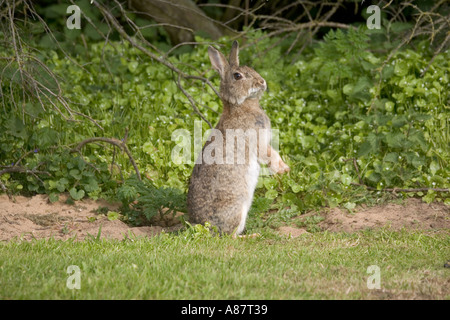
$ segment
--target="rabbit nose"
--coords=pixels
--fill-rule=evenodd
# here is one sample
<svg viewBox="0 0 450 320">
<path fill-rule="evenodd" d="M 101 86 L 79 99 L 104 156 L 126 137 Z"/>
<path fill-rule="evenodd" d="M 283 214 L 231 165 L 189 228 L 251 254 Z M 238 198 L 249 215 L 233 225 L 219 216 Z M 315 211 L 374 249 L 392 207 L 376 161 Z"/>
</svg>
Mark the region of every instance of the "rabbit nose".
<svg viewBox="0 0 450 320">
<path fill-rule="evenodd" d="M 264 79 L 260 79 L 259 81 L 258 79 L 258 85 L 262 86 L 263 87 L 267 87 L 266 82 Z"/>
</svg>

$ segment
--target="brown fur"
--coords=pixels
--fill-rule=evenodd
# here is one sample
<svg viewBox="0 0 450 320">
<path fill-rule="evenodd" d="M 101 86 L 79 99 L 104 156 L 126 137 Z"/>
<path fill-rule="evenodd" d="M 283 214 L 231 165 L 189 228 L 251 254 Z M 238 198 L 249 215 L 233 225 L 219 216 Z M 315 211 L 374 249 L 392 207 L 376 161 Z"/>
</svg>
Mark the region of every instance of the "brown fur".
<svg viewBox="0 0 450 320">
<path fill-rule="evenodd" d="M 215 128 L 223 137 L 223 163 L 197 163 L 194 167 L 190 182 L 187 200 L 189 218 L 192 223 L 202 223 L 209 222 L 219 228 L 220 232 L 238 234 L 242 232 L 247 214 L 251 204 L 254 190 L 261 163 L 267 163 L 272 171 L 279 173 L 289 172 L 289 168 L 282 160 L 276 151 L 270 147 L 270 136 L 259 134 L 259 129 L 265 129 L 270 130 L 270 120 L 259 105 L 259 100 L 266 88 L 266 82 L 258 73 L 248 66 L 239 66 L 238 43 L 234 41 L 228 61 L 221 52 L 211 47 L 207 50 L 213 67 L 219 72 L 221 79 L 220 92 L 223 105 L 223 112 Z M 231 145 L 234 152 L 234 161 L 230 164 L 226 163 L 226 145 L 232 138 L 231 133 L 235 134 L 237 138 L 246 142 L 244 150 L 239 150 L 236 143 Z M 249 129 L 256 130 L 257 148 L 249 148 L 250 138 L 244 135 Z M 210 143 L 219 143 L 213 133 L 202 149 L 202 157 L 206 155 Z M 266 154 L 259 155 L 259 142 L 267 148 Z M 234 78 L 236 73 L 240 75 L 239 79 Z M 238 163 L 238 158 L 244 163 Z M 243 131 L 235 131 L 239 129 Z"/>
</svg>

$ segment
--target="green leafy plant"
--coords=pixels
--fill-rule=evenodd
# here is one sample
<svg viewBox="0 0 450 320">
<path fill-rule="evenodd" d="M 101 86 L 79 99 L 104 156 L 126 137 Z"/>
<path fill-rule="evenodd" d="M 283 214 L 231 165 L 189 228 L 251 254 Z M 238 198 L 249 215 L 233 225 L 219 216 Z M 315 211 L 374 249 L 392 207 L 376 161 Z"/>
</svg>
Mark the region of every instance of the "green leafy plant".
<svg viewBox="0 0 450 320">
<path fill-rule="evenodd" d="M 138 180 L 136 177 L 130 177 L 118 190 L 117 195 L 123 206 L 123 213 L 127 216 L 129 221 L 136 224 L 142 223 L 143 216 L 148 221 L 159 214 L 160 217 L 174 215 L 179 211 L 186 212 L 186 196 L 184 193 L 177 189 L 169 187 L 163 187 L 157 188 L 151 183 Z"/>
<path fill-rule="evenodd" d="M 285 56 L 281 39 L 267 37 L 260 31 L 249 33 L 249 47 L 242 51 L 242 63 L 253 66 L 266 80 L 270 89 L 262 98 L 261 104 L 271 119 L 273 128 L 279 130 L 279 152 L 292 168 L 290 175 L 262 177 L 258 182 L 251 216 L 257 219 L 271 210 L 292 209 L 299 213 L 322 206 L 343 206 L 348 203 L 356 205 L 381 197 L 380 192 L 397 189 L 416 190 L 399 196 L 420 196 L 426 201 L 450 201 L 448 191 L 450 184 L 450 140 L 448 107 L 450 82 L 449 66 L 450 54 L 448 50 L 433 57 L 427 41 L 414 40 L 415 51 L 408 48 L 392 51 L 397 46 L 390 42 L 393 37 L 381 36 L 385 29 L 376 33 L 362 27 L 345 31 L 332 31 L 316 44 L 305 50 L 294 64 L 290 56 Z M 57 201 L 59 192 L 68 192 L 73 199 L 119 196 L 131 209 L 147 218 L 163 213 L 162 208 L 186 192 L 195 156 L 192 152 L 191 162 L 178 164 L 173 161 L 171 152 L 176 144 L 171 135 L 176 129 L 185 129 L 194 134 L 194 120 L 199 119 L 186 97 L 177 87 L 176 78 L 170 70 L 146 56 L 126 42 L 99 42 L 87 37 L 88 55 L 80 54 L 74 58 L 78 65 L 67 59 L 60 50 L 43 50 L 42 59 L 61 80 L 61 90 L 80 112 L 96 119 L 101 128 L 88 120 L 69 121 L 53 109 L 44 110 L 37 100 L 28 99 L 21 104 L 13 102 L 21 96 L 12 67 L 6 68 L 2 84 L 4 112 L 0 113 L 0 124 L 3 134 L 0 138 L 0 167 L 7 169 L 14 165 L 23 168 L 23 172 L 3 172 L 0 181 L 8 192 L 32 193 L 48 193 L 51 201 Z M 197 46 L 193 51 L 170 57 L 170 61 L 187 74 L 203 73 L 218 89 L 219 79 L 210 66 L 206 44 Z M 151 177 L 151 187 L 144 181 L 145 188 L 126 181 L 135 171 L 129 160 L 112 146 L 89 144 L 79 153 L 71 152 L 74 145 L 90 137 L 111 137 L 122 140 L 127 132 L 127 144 L 143 177 Z M 202 115 L 214 125 L 218 120 L 221 109 L 221 101 L 205 83 L 181 79 L 180 83 L 198 103 Z M 141 197 L 148 207 L 131 203 Z M 225 37 L 218 42 L 225 47 L 231 44 Z M 151 196 L 166 201 L 152 203 Z M 202 134 L 209 127 L 202 121 Z M 199 44 L 208 41 L 197 36 Z M 24 172 L 34 169 L 36 174 Z"/>
<path fill-rule="evenodd" d="M 111 221 L 117 220 L 121 217 L 120 216 L 119 212 L 113 211 L 108 211 L 107 216 L 108 220 Z"/>
<path fill-rule="evenodd" d="M 219 236 L 218 227 L 211 225 L 208 221 L 203 224 L 197 224 L 193 226 L 188 222 L 184 221 L 185 225 L 186 225 L 186 229 L 179 235 L 185 239 L 194 240 L 196 240 L 214 238 L 218 238 Z"/>
</svg>

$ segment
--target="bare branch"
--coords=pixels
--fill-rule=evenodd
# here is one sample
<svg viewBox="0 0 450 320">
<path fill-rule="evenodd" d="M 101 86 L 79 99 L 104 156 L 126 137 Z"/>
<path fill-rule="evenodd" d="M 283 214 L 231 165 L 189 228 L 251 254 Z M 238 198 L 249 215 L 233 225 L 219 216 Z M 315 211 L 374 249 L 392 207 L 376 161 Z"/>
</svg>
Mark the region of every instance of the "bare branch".
<svg viewBox="0 0 450 320">
<path fill-rule="evenodd" d="M 103 128 L 92 118 L 80 112 L 71 109 L 67 100 L 63 95 L 63 91 L 60 85 L 60 79 L 51 71 L 49 67 L 33 54 L 39 51 L 29 45 L 22 42 L 21 37 L 21 33 L 16 27 L 15 23 L 18 5 L 22 4 L 25 17 L 29 15 L 39 22 L 47 33 L 67 58 L 86 72 L 90 72 L 68 55 L 64 50 L 59 43 L 44 20 L 39 15 L 35 10 L 32 3 L 26 0 L 19 1 L 6 1 L 6 9 L 1 12 L 0 17 L 8 22 L 8 27 L 4 29 L 4 33 L 5 39 L 11 43 L 14 56 L 1 58 L 9 61 L 4 67 L 2 71 L 2 76 L 7 70 L 13 74 L 9 85 L 11 101 L 16 108 L 18 108 L 14 94 L 18 89 L 22 97 L 22 116 L 26 113 L 23 107 L 28 99 L 37 99 L 45 112 L 47 101 L 66 121 L 75 121 L 72 116 L 75 114 L 87 119 L 103 130 Z M 16 88 L 13 87 L 13 82 L 22 84 Z M 69 117 L 63 112 L 64 111 L 68 113 Z M 27 24 L 26 19 L 22 23 Z M 4 80 L 0 78 L 0 83 Z M 63 110 L 58 106 L 63 106 Z M 39 74 L 42 70 L 43 75 Z"/>
<path fill-rule="evenodd" d="M 219 96 L 220 96 L 218 92 L 212 84 L 207 78 L 199 76 L 191 75 L 187 74 L 178 68 L 165 58 L 167 56 L 160 54 L 159 56 L 155 54 L 141 44 L 129 35 L 126 32 L 113 15 L 109 11 L 108 9 L 104 7 L 96 1 L 92 3 L 94 3 L 104 16 L 119 34 L 131 44 L 152 59 L 165 66 L 171 70 L 179 75 L 177 85 L 183 93 L 187 98 L 193 107 L 195 112 L 206 122 L 207 122 L 210 127 L 211 123 L 202 115 L 198 109 L 194 100 L 181 85 L 180 79 L 179 78 L 199 80 L 205 83 L 212 88 L 213 91 Z"/>
<path fill-rule="evenodd" d="M 82 147 L 87 144 L 89 143 L 98 142 L 105 142 L 113 145 L 118 147 L 127 154 L 128 157 L 135 170 L 137 176 L 139 180 L 141 180 L 141 176 L 139 170 L 135 161 L 125 142 L 125 140 L 123 141 L 113 138 L 97 137 L 93 137 L 84 140 L 79 143 L 76 147 L 71 150 L 72 153 L 76 153 L 74 152 L 80 153 Z"/>
<path fill-rule="evenodd" d="M 179 74 L 177 85 L 178 87 L 188 99 L 195 112 L 207 123 L 212 130 L 213 126 L 211 124 L 203 115 L 199 110 L 194 100 L 181 85 L 180 80 L 181 75 Z"/>
<path fill-rule="evenodd" d="M 442 192 L 450 192 L 450 189 L 446 188 L 391 188 L 379 189 L 365 185 L 366 184 L 356 183 L 351 183 L 351 185 L 360 186 L 364 187 L 368 190 L 386 192 L 391 192 L 395 194 L 397 192 L 405 192 L 409 193 L 414 192 L 425 192 L 429 191 Z"/>
</svg>

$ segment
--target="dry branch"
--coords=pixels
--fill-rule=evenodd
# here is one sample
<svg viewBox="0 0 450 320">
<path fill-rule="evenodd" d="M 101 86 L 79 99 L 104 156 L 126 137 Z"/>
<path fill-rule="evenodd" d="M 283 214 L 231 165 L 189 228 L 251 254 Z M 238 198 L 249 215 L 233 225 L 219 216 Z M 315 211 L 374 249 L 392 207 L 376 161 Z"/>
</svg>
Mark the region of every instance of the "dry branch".
<svg viewBox="0 0 450 320">
<path fill-rule="evenodd" d="M 130 5 L 138 11 L 150 16 L 157 22 L 165 25 L 165 29 L 168 33 L 172 43 L 174 45 L 184 42 L 189 42 L 194 40 L 194 32 L 199 31 L 205 32 L 210 35 L 213 39 L 217 39 L 225 35 L 225 31 L 218 27 L 217 21 L 208 17 L 202 10 L 198 8 L 192 0 L 173 0 L 169 1 L 165 0 L 131 0 Z"/>
<path fill-rule="evenodd" d="M 396 192 L 408 192 L 406 193 L 415 192 L 425 192 L 429 191 L 442 192 L 450 192 L 450 189 L 446 188 L 389 188 L 379 189 L 365 185 L 366 184 L 356 183 L 351 183 L 351 185 L 360 186 L 364 187 L 368 190 L 386 192 L 392 192 L 395 196 Z"/>
<path fill-rule="evenodd" d="M 0 14 L 0 26 L 4 35 L 4 40 L 12 50 L 13 55 L 4 57 L 1 59 L 8 61 L 1 71 L 2 75 L 9 72 L 13 72 L 10 83 L 10 90 L 11 100 L 16 108 L 20 107 L 16 103 L 13 95 L 15 90 L 13 83 L 18 86 L 21 96 L 22 115 L 26 113 L 24 109 L 25 102 L 29 99 L 37 99 L 45 112 L 46 110 L 46 104 L 50 104 L 66 121 L 76 121 L 72 115 L 77 115 L 86 118 L 98 127 L 103 130 L 103 129 L 95 120 L 88 116 L 71 108 L 68 101 L 64 96 L 63 91 L 60 85 L 60 79 L 52 72 L 50 68 L 37 57 L 34 53 L 39 51 L 22 40 L 23 31 L 19 30 L 16 26 L 17 15 L 22 14 L 31 16 L 43 26 L 46 33 L 48 33 L 60 51 L 61 50 L 69 60 L 87 72 L 85 68 L 81 66 L 66 53 L 54 36 L 52 32 L 45 22 L 35 10 L 31 1 L 22 0 L 24 1 L 2 1 L 6 7 Z M 22 12 L 18 12 L 18 4 L 23 5 Z M 0 88 L 3 81 L 3 76 L 0 80 Z"/>
<path fill-rule="evenodd" d="M 204 117 L 196 106 L 196 103 L 192 96 L 189 95 L 186 90 L 182 87 L 180 78 L 198 80 L 206 84 L 219 96 L 219 92 L 215 88 L 208 78 L 200 76 L 187 74 L 168 61 L 167 56 L 158 51 L 159 55 L 154 53 L 144 46 L 144 44 L 149 45 L 150 49 L 152 46 L 145 39 L 138 29 L 137 33 L 140 37 L 141 43 L 128 34 L 114 16 L 103 6 L 96 1 L 93 2 L 114 29 L 133 46 L 152 59 L 165 66 L 174 72 L 178 74 L 178 79 L 176 82 L 178 87 L 186 97 L 191 104 L 195 112 L 212 128 L 211 123 Z M 125 9 L 115 0 L 122 13 L 126 17 Z"/>
<path fill-rule="evenodd" d="M 7 173 L 22 173 L 34 175 L 33 176 L 42 183 L 44 182 L 36 175 L 39 174 L 45 174 L 49 176 L 51 176 L 50 172 L 38 170 L 37 169 L 42 163 L 38 164 L 35 168 L 31 169 L 29 169 L 19 166 L 17 166 L 19 162 L 24 158 L 22 156 L 18 161 L 18 162 L 12 165 L 1 170 L 0 171 L 0 178 L 2 177 L 1 176 Z M 1 188 L 8 196 L 11 200 L 11 196 L 8 192 L 8 191 L 6 187 L 0 179 L 0 186 Z"/>
<path fill-rule="evenodd" d="M 78 152 L 76 153 L 80 153 L 83 146 L 89 143 L 98 142 L 105 142 L 113 145 L 118 147 L 127 154 L 128 157 L 135 170 L 137 176 L 139 180 L 141 180 L 141 176 L 139 170 L 135 161 L 131 153 L 126 144 L 126 139 L 123 141 L 114 138 L 96 137 L 92 137 L 94 138 L 89 138 L 82 141 L 74 148 L 70 151 L 73 153 Z"/>
</svg>

